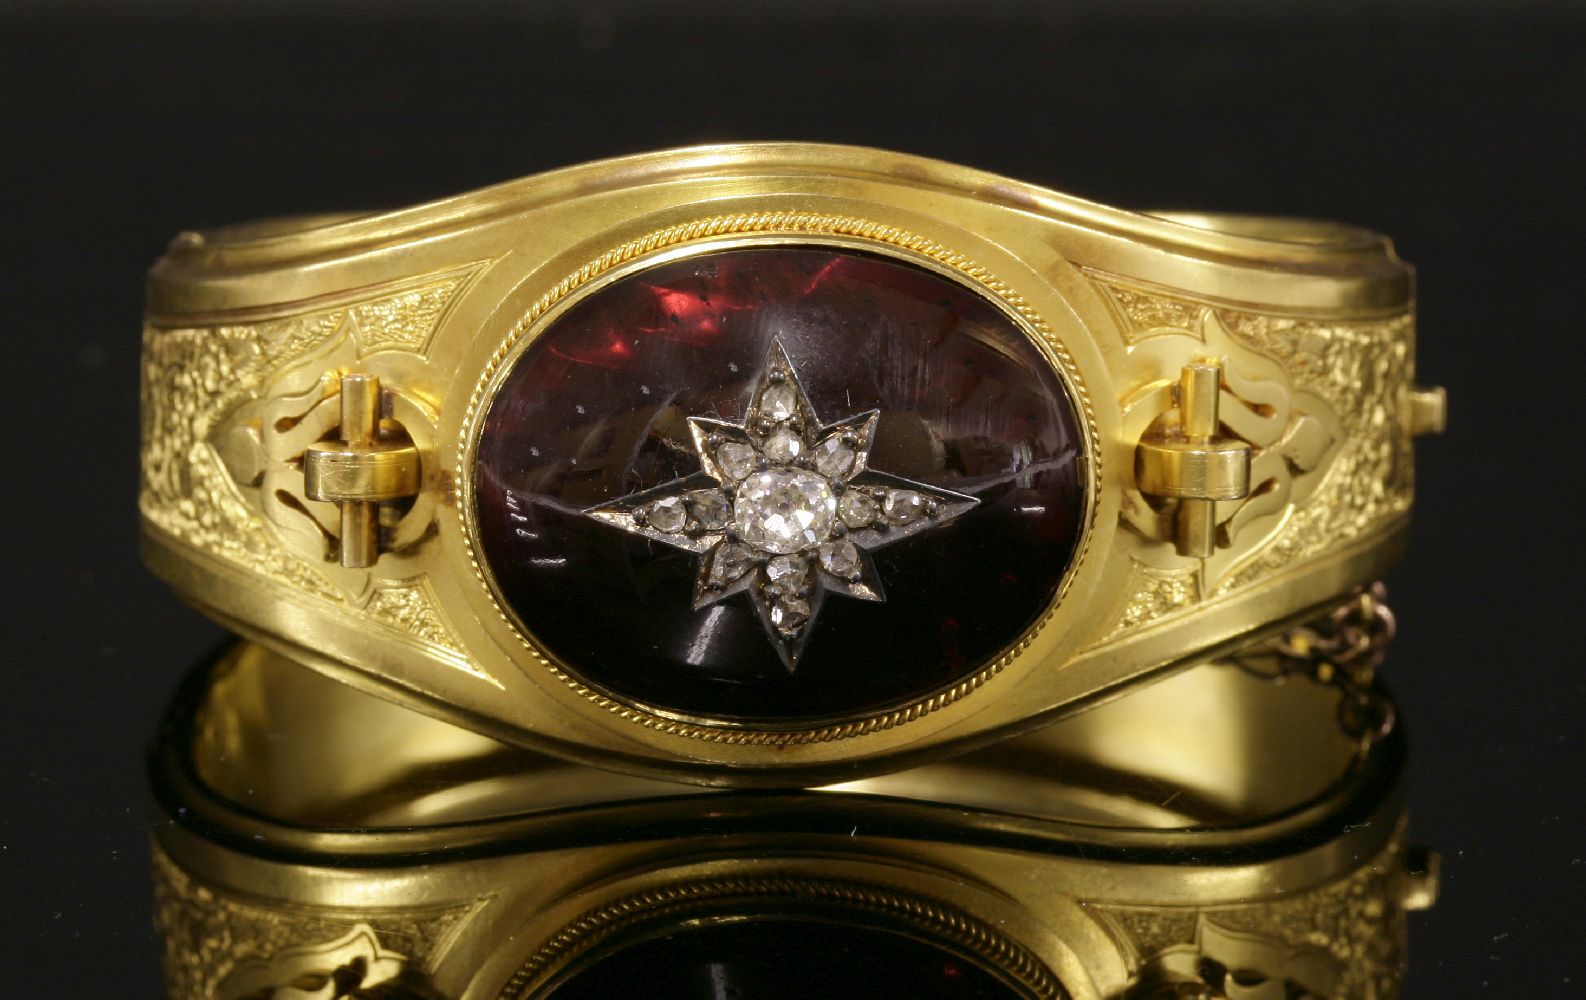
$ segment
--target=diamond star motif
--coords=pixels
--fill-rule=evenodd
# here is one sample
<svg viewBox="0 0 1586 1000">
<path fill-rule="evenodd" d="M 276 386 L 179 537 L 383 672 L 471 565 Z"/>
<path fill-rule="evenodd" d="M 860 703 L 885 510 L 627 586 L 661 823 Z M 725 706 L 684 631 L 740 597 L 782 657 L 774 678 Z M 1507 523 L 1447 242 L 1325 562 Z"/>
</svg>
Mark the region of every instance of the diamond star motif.
<svg viewBox="0 0 1586 1000">
<path fill-rule="evenodd" d="M 703 417 L 687 418 L 702 472 L 587 509 L 585 515 L 628 532 L 698 554 L 700 559 L 692 606 L 698 611 L 740 593 L 747 593 L 786 669 L 794 671 L 828 594 L 881 603 L 886 598 L 870 553 L 880 547 L 940 526 L 964 514 L 979 502 L 976 498 L 879 472 L 868 465 L 881 411 L 873 410 L 822 425 L 780 341 L 773 341 L 742 424 Z"/>
</svg>

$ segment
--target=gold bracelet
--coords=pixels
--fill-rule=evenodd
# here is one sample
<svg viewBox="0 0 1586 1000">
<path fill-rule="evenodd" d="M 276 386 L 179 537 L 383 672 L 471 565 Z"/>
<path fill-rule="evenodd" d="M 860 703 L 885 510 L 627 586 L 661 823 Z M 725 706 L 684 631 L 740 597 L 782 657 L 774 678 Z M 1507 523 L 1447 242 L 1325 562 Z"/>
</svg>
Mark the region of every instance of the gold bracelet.
<svg viewBox="0 0 1586 1000">
<path fill-rule="evenodd" d="M 1249 667 L 1210 662 L 1052 727 L 949 761 L 817 790 L 770 792 L 702 788 L 594 770 L 502 744 L 354 691 L 255 646 L 241 645 L 189 682 L 167 720 L 152 768 L 164 816 L 156 831 L 157 913 L 172 1000 L 294 1000 L 341 997 L 513 1000 L 635 996 L 634 983 L 668 984 L 668 996 L 689 996 L 692 981 L 716 976 L 716 993 L 776 977 L 786 995 L 828 995 L 788 985 L 825 975 L 828 987 L 862 996 L 1285 1000 L 1397 996 L 1404 963 L 1405 911 L 1430 905 L 1436 893 L 1436 856 L 1404 847 L 1402 741 L 1389 722 L 1367 740 L 1340 722 L 1351 695 L 1299 679 L 1280 683 Z"/>
<path fill-rule="evenodd" d="M 142 516 L 147 562 L 195 604 L 247 636 L 352 684 L 494 737 L 605 766 L 715 784 L 807 784 L 904 766 L 1028 730 L 1145 678 L 1222 652 L 1300 619 L 1381 573 L 1400 553 L 1412 497 L 1411 436 L 1442 426 L 1442 393 L 1414 389 L 1412 274 L 1380 236 L 1337 225 L 1239 217 L 1132 215 L 957 166 L 867 149 L 771 143 L 678 150 L 570 168 L 401 212 L 292 221 L 180 236 L 152 273 L 145 338 Z"/>
</svg>

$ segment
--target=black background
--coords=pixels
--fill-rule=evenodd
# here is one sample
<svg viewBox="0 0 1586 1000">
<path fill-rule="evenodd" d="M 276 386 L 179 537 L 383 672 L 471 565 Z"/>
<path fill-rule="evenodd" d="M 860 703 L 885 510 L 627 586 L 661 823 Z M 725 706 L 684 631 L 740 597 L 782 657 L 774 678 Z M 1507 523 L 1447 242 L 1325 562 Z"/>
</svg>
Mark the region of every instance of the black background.
<svg viewBox="0 0 1586 1000">
<path fill-rule="evenodd" d="M 221 636 L 141 571 L 135 549 L 138 336 L 142 273 L 175 230 L 309 210 L 399 206 L 594 157 L 714 140 L 792 138 L 870 144 L 955 160 L 1114 204 L 1298 214 L 1358 222 L 1388 232 L 1420 270 L 1421 373 L 1452 396 L 1451 433 L 1422 443 L 1414 552 L 1389 580 L 1404 629 L 1389 668 L 1411 729 L 1415 834 L 1445 855 L 1444 901 L 1413 921 L 1410 997 L 1586 996 L 1586 825 L 1579 519 L 1582 233 L 1586 161 L 1586 7 L 1571 4 L 1394 2 L 706 3 L 233 4 L 189 2 L 117 7 L 61 3 L 0 7 L 1 401 L 6 417 L 0 656 L 0 997 L 156 996 L 156 945 L 150 928 L 142 750 L 179 675 Z"/>
</svg>

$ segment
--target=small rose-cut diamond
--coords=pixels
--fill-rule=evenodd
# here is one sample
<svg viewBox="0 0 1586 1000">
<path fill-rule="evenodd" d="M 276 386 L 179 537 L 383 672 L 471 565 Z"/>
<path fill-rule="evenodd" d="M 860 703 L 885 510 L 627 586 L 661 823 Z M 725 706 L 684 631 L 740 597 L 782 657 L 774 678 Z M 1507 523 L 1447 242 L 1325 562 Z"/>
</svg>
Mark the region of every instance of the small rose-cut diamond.
<svg viewBox="0 0 1586 1000">
<path fill-rule="evenodd" d="M 687 512 L 683 497 L 668 497 L 651 504 L 647 512 L 647 523 L 661 532 L 674 533 L 682 531 L 687 522 Z"/>
<path fill-rule="evenodd" d="M 780 631 L 787 633 L 795 632 L 806 624 L 810 617 L 810 606 L 806 600 L 794 597 L 776 599 L 769 607 L 769 616 L 773 625 Z"/>
<path fill-rule="evenodd" d="M 721 445 L 716 452 L 717 462 L 723 473 L 732 481 L 741 480 L 756 469 L 758 462 L 758 455 L 752 446 L 744 442 L 730 441 Z"/>
<path fill-rule="evenodd" d="M 755 559 L 752 551 L 743 545 L 726 541 L 717 547 L 713 554 L 709 574 L 709 582 L 715 586 L 724 586 L 737 580 L 753 567 Z"/>
<path fill-rule="evenodd" d="M 804 449 L 804 442 L 799 436 L 784 428 L 779 428 L 766 439 L 763 450 L 764 454 L 771 462 L 784 465 L 792 464 L 800 456 Z"/>
<path fill-rule="evenodd" d="M 844 443 L 840 435 L 834 435 L 820 442 L 813 450 L 813 460 L 816 470 L 828 477 L 839 478 L 849 474 L 856 458 L 856 453 L 853 448 Z"/>
<path fill-rule="evenodd" d="M 707 531 L 719 531 L 725 528 L 731 519 L 732 506 L 720 490 L 700 490 L 689 493 L 688 498 L 695 517 L 702 528 Z"/>
<path fill-rule="evenodd" d="M 808 572 L 808 564 L 804 557 L 799 555 L 786 555 L 773 558 L 767 564 L 765 573 L 768 582 L 782 592 L 792 592 L 805 584 Z"/>
<path fill-rule="evenodd" d="M 770 384 L 761 396 L 760 407 L 761 415 L 777 422 L 785 421 L 797 413 L 797 394 L 793 385 L 788 380 Z"/>
<path fill-rule="evenodd" d="M 900 526 L 910 524 L 925 516 L 927 501 L 920 493 L 910 490 L 892 490 L 887 493 L 882 505 L 882 511 L 888 523 Z"/>
<path fill-rule="evenodd" d="M 855 580 L 860 574 L 860 554 L 858 548 L 851 541 L 839 540 L 822 544 L 818 550 L 818 556 L 821 567 L 830 574 L 844 580 Z"/>
<path fill-rule="evenodd" d="M 844 525 L 851 529 L 859 529 L 869 526 L 876 520 L 879 510 L 877 501 L 868 494 L 851 488 L 839 500 L 839 515 Z"/>
</svg>

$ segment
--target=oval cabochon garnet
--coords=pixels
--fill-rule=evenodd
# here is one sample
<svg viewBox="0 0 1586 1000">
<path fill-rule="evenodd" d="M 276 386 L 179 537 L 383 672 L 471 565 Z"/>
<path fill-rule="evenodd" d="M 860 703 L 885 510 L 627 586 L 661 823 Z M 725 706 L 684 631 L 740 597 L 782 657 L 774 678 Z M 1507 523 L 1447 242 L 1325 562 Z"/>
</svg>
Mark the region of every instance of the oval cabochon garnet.
<svg viewBox="0 0 1586 1000">
<path fill-rule="evenodd" d="M 977 671 L 1019 638 L 1048 608 L 1076 551 L 1085 503 L 1082 441 L 1072 401 L 1047 359 L 1014 321 L 970 288 L 923 267 L 879 255 L 809 246 L 723 250 L 671 261 L 632 273 L 578 301 L 538 334 L 502 380 L 480 431 L 474 469 L 478 542 L 502 601 L 526 631 L 579 679 L 622 700 L 674 713 L 787 727 L 862 715 L 912 703 Z"/>
</svg>

